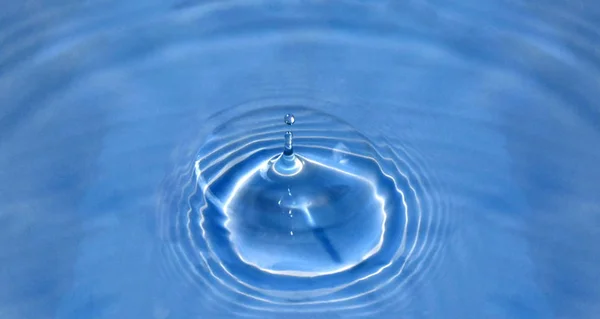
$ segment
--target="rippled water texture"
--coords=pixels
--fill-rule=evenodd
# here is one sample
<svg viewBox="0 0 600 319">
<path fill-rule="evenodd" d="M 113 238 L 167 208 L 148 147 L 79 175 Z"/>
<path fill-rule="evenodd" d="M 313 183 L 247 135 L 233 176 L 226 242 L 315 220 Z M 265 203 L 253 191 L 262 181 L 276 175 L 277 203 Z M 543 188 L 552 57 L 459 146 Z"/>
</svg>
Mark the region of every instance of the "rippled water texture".
<svg viewBox="0 0 600 319">
<path fill-rule="evenodd" d="M 3 1 L 0 5 L 0 319 L 150 318 L 159 319 L 200 318 L 459 318 L 596 319 L 600 313 L 600 7 L 595 1 L 368 1 Z M 283 150 L 283 133 L 292 128 L 295 152 L 304 170 L 292 179 L 269 169 Z M 284 114 L 295 113 L 297 123 L 286 128 Z"/>
</svg>

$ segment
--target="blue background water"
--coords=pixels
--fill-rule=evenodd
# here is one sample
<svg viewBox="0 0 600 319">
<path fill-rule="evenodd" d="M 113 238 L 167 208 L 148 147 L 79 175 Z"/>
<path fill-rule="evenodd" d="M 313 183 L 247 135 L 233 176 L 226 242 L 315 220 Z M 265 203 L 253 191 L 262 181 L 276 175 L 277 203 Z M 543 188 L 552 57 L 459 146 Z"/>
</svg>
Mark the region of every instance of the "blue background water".
<svg viewBox="0 0 600 319">
<path fill-rule="evenodd" d="M 600 6 L 593 1 L 410 1 L 82 1 L 2 1 L 0 16 L 0 318 L 228 318 L 251 316 L 263 318 L 597 318 L 600 313 L 600 117 L 599 36 Z M 385 135 L 389 145 L 405 151 L 399 157 L 412 161 L 425 185 L 437 185 L 428 204 L 442 216 L 447 231 L 434 248 L 438 257 L 415 260 L 408 283 L 384 298 L 377 294 L 354 306 L 325 305 L 314 311 L 247 309 L 247 300 L 217 285 L 201 288 L 173 256 L 162 252 L 175 241 L 164 237 L 164 227 L 175 228 L 168 215 L 184 188 L 177 178 L 193 172 L 193 159 L 215 125 L 207 120 L 212 114 L 245 103 L 268 106 L 300 99 L 312 99 L 314 107 L 340 118 L 375 140 Z M 199 267 L 196 276 L 210 279 L 205 268 Z"/>
</svg>

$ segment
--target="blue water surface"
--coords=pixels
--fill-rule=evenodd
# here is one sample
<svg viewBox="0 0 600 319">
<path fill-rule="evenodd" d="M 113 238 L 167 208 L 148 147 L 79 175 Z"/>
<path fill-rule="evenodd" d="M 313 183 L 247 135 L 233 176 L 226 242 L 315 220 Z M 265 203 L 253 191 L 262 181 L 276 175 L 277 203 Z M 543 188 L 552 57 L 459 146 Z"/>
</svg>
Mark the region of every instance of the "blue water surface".
<svg viewBox="0 0 600 319">
<path fill-rule="evenodd" d="M 600 3 L 590 0 L 520 1 L 516 0 L 296 1 L 90 0 L 86 1 L 0 0 L 0 319 L 150 318 L 157 319 L 202 318 L 391 318 L 595 319 L 600 317 L 600 35 Z M 242 176 L 277 155 L 283 146 L 283 115 L 290 110 L 299 112 L 294 127 L 298 154 L 327 166 L 296 188 L 320 208 L 315 219 L 266 218 L 260 212 L 299 207 L 295 195 L 283 206 L 273 206 L 290 184 L 267 184 L 256 175 L 240 188 Z M 223 203 L 235 191 L 244 192 L 228 205 Z"/>
</svg>

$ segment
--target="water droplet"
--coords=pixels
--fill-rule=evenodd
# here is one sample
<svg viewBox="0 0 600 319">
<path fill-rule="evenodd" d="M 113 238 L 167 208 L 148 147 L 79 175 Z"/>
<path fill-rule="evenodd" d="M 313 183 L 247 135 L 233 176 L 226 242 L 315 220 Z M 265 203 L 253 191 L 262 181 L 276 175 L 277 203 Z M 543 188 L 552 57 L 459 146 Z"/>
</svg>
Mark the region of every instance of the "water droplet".
<svg viewBox="0 0 600 319">
<path fill-rule="evenodd" d="M 295 118 L 293 114 L 289 114 L 289 113 L 284 116 L 284 121 L 287 125 L 291 125 L 295 123 Z"/>
</svg>

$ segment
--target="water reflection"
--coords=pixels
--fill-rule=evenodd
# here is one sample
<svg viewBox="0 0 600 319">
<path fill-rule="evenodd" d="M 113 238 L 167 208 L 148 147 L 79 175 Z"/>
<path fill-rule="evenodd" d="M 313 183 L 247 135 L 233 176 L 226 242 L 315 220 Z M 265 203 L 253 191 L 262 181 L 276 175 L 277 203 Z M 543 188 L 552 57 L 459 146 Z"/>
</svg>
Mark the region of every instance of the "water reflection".
<svg viewBox="0 0 600 319">
<path fill-rule="evenodd" d="M 222 317 L 297 318 L 396 317 L 422 318 L 594 318 L 600 311 L 598 209 L 600 143 L 597 79 L 599 60 L 597 30 L 599 6 L 589 1 L 547 1 L 539 4 L 514 1 L 402 1 L 348 2 L 176 1 L 108 1 L 76 2 L 3 2 L 0 14 L 0 259 L 0 318 L 218 318 Z M 394 158 L 416 192 L 424 216 L 439 216 L 407 231 L 406 238 L 417 238 L 417 229 L 426 229 L 410 257 L 401 254 L 402 276 L 377 276 L 402 282 L 368 295 L 375 282 L 357 283 L 353 293 L 335 295 L 339 303 L 310 304 L 329 290 L 280 292 L 275 304 L 265 304 L 271 282 L 262 280 L 259 292 L 236 286 L 244 295 L 222 288 L 235 282 L 221 282 L 223 273 L 210 273 L 219 260 L 197 253 L 208 249 L 199 241 L 188 241 L 188 213 L 200 210 L 184 197 L 194 193 L 194 157 L 218 124 L 209 115 L 241 104 L 259 107 L 296 103 L 338 115 L 378 144 L 384 156 Z M 344 259 L 339 245 L 333 244 L 327 260 Z M 378 259 L 371 265 L 383 269 L 387 260 Z M 326 131 L 327 135 L 340 141 L 340 132 Z M 352 145 L 342 142 L 348 153 L 354 151 Z M 355 292 L 365 292 L 365 298 L 353 298 Z M 409 243 L 402 247 L 406 253 L 414 246 Z M 327 247 L 331 237 L 320 240 Z"/>
</svg>

